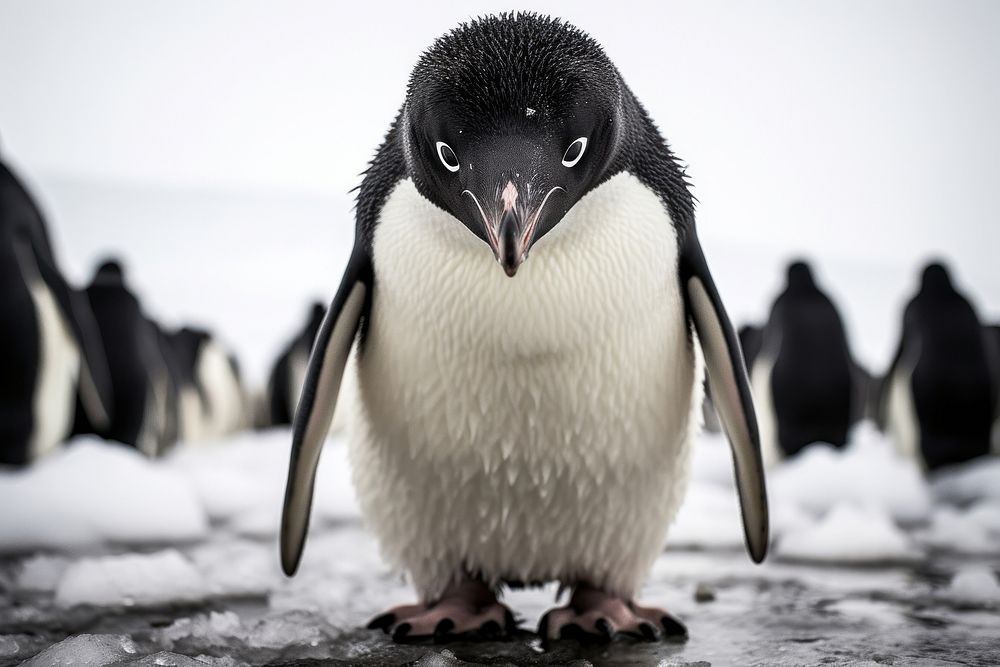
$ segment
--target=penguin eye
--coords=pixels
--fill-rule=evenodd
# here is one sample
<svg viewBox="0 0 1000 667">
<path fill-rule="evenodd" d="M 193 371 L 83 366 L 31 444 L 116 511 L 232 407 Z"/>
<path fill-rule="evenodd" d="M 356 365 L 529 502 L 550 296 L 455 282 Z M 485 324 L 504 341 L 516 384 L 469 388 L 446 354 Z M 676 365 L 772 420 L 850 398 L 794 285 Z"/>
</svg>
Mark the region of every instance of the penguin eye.
<svg viewBox="0 0 1000 667">
<path fill-rule="evenodd" d="M 572 142 L 566 150 L 562 159 L 563 166 L 568 167 L 572 167 L 576 165 L 582 157 L 586 148 L 588 141 L 587 137 L 580 137 Z"/>
<path fill-rule="evenodd" d="M 459 170 L 460 166 L 458 159 L 454 152 L 449 145 L 444 142 L 438 141 L 436 144 L 437 153 L 440 160 L 445 167 L 447 169 L 451 172 L 456 172 Z"/>
</svg>

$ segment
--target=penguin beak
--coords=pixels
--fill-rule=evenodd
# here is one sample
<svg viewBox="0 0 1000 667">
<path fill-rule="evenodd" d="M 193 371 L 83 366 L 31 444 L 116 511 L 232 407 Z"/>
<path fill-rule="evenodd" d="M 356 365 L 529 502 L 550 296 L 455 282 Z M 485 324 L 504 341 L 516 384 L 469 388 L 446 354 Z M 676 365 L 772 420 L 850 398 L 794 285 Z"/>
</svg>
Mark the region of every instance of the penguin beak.
<svg viewBox="0 0 1000 667">
<path fill-rule="evenodd" d="M 473 199 L 481 216 L 486 238 L 496 259 L 508 277 L 513 277 L 522 263 L 526 260 L 530 249 L 535 240 L 537 224 L 549 196 L 556 191 L 563 191 L 562 187 L 551 188 L 537 209 L 532 210 L 518 203 L 519 191 L 514 182 L 509 180 L 500 194 L 500 213 L 496 216 L 488 216 L 479 202 L 478 198 L 469 189 L 463 192 Z"/>
</svg>

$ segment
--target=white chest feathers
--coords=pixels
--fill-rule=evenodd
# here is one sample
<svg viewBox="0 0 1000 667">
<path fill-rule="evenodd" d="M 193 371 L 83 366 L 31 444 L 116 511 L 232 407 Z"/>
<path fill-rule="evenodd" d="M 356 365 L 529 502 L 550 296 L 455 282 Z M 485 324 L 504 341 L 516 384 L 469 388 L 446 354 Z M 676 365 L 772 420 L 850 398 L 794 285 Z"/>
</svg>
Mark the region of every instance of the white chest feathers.
<svg viewBox="0 0 1000 667">
<path fill-rule="evenodd" d="M 426 201 L 409 181 L 400 182 L 384 205 L 374 239 L 375 284 L 367 340 L 357 363 L 359 387 L 351 450 L 356 485 L 363 509 L 391 562 L 409 572 L 420 591 L 431 597 L 462 573 L 480 574 L 489 579 L 587 581 L 630 595 L 661 548 L 667 527 L 682 499 L 687 476 L 688 447 L 700 405 L 701 361 L 692 345 L 677 278 L 677 241 L 669 216 L 656 195 L 629 174 L 620 174 L 586 196 L 536 245 L 514 279 L 506 277 L 487 246 L 452 217 Z"/>
</svg>

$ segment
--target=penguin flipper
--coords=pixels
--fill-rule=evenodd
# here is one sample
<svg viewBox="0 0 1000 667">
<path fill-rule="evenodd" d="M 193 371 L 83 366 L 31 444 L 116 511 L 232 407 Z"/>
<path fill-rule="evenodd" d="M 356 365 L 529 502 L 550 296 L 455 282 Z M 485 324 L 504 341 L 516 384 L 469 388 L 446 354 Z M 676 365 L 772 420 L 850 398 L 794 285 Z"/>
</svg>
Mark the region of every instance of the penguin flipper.
<svg viewBox="0 0 1000 667">
<path fill-rule="evenodd" d="M 316 471 L 321 450 L 329 431 L 345 366 L 369 300 L 373 275 L 369 257 L 359 243 L 354 249 L 337 293 L 332 302 L 314 343 L 293 423 L 293 438 L 280 535 L 282 568 L 289 577 L 296 572 L 301 557 L 309 521 Z"/>
<path fill-rule="evenodd" d="M 696 330 L 704 356 L 715 405 L 732 450 L 747 549 L 752 559 L 759 564 L 766 555 L 769 539 L 768 507 L 758 428 L 745 366 L 738 339 L 722 303 L 699 243 L 692 228 L 680 257 L 679 268 L 689 317 Z"/>
</svg>

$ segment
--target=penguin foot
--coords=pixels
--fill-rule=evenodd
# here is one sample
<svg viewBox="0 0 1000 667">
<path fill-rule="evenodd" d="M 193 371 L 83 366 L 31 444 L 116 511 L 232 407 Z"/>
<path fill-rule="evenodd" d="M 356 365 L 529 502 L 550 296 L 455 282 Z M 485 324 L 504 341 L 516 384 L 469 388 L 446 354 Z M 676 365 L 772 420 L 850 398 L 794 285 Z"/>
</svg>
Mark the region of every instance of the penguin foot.
<svg viewBox="0 0 1000 667">
<path fill-rule="evenodd" d="M 510 636 L 516 628 L 516 622 L 510 610 L 498 601 L 494 593 L 483 582 L 468 580 L 449 588 L 439 600 L 431 603 L 398 606 L 373 619 L 368 625 L 368 629 L 381 629 L 399 643 L 421 642 L 430 639 L 439 644 L 456 638 L 469 639 L 498 639 Z"/>
<path fill-rule="evenodd" d="M 687 629 L 680 620 L 662 608 L 642 607 L 634 603 L 587 586 L 581 586 L 576 588 L 567 606 L 549 610 L 542 618 L 539 624 L 538 632 L 544 647 L 559 639 L 573 639 L 583 642 L 608 643 L 618 636 L 624 636 L 652 642 L 661 639 L 682 639 L 687 637 Z"/>
</svg>

